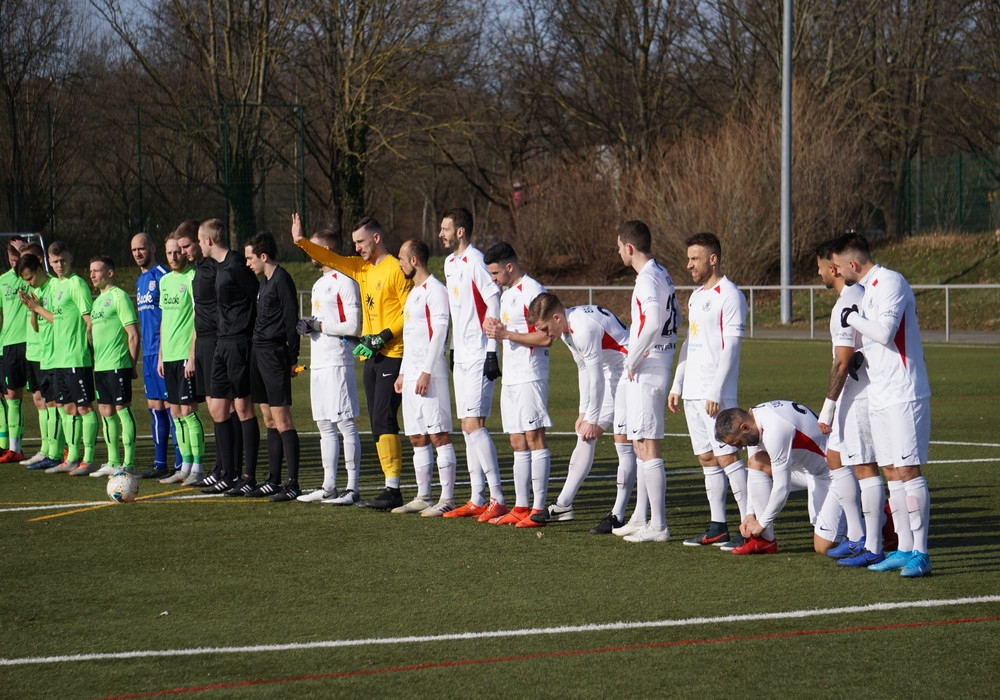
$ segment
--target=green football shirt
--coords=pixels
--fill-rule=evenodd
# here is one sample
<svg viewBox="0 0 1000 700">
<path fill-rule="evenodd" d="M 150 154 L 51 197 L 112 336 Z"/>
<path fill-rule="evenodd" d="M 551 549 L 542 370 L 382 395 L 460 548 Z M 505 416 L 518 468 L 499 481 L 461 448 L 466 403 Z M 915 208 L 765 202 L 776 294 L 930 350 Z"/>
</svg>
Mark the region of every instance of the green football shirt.
<svg viewBox="0 0 1000 700">
<path fill-rule="evenodd" d="M 26 329 L 29 322 L 29 310 L 21 303 L 18 292 L 23 289 L 27 289 L 27 285 L 13 270 L 9 271 L 0 276 L 0 309 L 3 315 L 2 328 L 0 332 L 0 347 L 22 343 L 26 343 Z"/>
<path fill-rule="evenodd" d="M 84 316 L 91 314 L 92 297 L 88 286 L 79 275 L 72 274 L 64 280 L 59 280 L 52 294 L 53 334 L 54 340 L 58 342 L 58 348 L 54 351 L 53 368 L 75 368 L 92 366 L 93 362 L 87 336 L 87 326 Z"/>
<path fill-rule="evenodd" d="M 192 342 L 194 335 L 194 314 L 192 284 L 195 270 L 190 268 L 181 273 L 171 271 L 160 279 L 160 306 L 162 313 L 160 345 L 163 363 L 185 360 L 190 356 Z"/>
<path fill-rule="evenodd" d="M 37 320 L 39 330 L 36 334 L 32 331 L 29 335 L 29 341 L 34 337 L 34 342 L 30 342 L 26 348 L 26 358 L 40 362 L 40 369 L 46 370 L 54 367 L 54 356 L 53 325 L 39 314 Z M 52 295 L 59 282 L 56 277 L 49 277 L 45 284 L 38 288 L 32 290 L 42 307 L 51 312 L 52 308 Z M 30 317 L 28 322 L 30 327 Z"/>
<path fill-rule="evenodd" d="M 126 327 L 137 323 L 137 316 L 135 308 L 127 293 L 119 287 L 113 286 L 97 297 L 91 311 L 94 363 L 94 372 L 124 369 L 131 369 L 133 365 L 129 349 Z"/>
</svg>

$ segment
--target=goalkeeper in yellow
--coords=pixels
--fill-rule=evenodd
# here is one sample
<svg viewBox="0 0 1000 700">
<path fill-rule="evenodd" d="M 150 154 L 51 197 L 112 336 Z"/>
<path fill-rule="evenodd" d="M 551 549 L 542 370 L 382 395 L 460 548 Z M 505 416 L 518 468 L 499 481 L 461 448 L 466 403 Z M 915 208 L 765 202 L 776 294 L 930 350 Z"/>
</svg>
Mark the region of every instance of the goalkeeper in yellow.
<svg viewBox="0 0 1000 700">
<path fill-rule="evenodd" d="M 293 241 L 316 261 L 353 278 L 359 284 L 362 301 L 362 336 L 353 353 L 364 361 L 363 380 L 369 410 L 371 427 L 379 459 L 385 478 L 385 489 L 380 495 L 358 505 L 379 510 L 387 510 L 404 505 L 399 487 L 402 468 L 401 444 L 397 417 L 402 395 L 395 393 L 394 385 L 400 370 L 403 352 L 403 309 L 412 286 L 401 271 L 397 259 L 388 252 L 379 223 L 372 217 L 364 217 L 354 227 L 351 238 L 360 257 L 344 257 L 313 243 L 303 236 L 300 216 L 293 213 L 291 230 Z"/>
</svg>

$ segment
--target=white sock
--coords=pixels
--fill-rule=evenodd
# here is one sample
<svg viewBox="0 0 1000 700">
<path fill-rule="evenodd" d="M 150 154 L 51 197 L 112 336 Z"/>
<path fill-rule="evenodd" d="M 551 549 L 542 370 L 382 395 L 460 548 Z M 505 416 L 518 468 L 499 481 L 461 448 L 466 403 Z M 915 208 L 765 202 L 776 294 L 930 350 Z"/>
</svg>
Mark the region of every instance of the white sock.
<svg viewBox="0 0 1000 700">
<path fill-rule="evenodd" d="M 648 495 L 650 511 L 649 525 L 661 530 L 667 527 L 665 512 L 666 477 L 663 459 L 658 458 L 645 461 L 642 465 L 644 476 L 645 489 Z"/>
<path fill-rule="evenodd" d="M 567 507 L 571 506 L 580 487 L 590 472 L 593 464 L 597 440 L 586 441 L 578 436 L 577 442 L 569 461 L 567 478 L 562 489 L 555 502 L 558 506 Z"/>
<path fill-rule="evenodd" d="M 400 485 L 400 476 L 393 477 L 385 476 L 385 486 L 389 488 L 398 489 Z"/>
<path fill-rule="evenodd" d="M 180 476 L 186 478 L 190 475 L 192 466 L 191 463 L 182 463 L 180 469 Z"/>
<path fill-rule="evenodd" d="M 858 542 L 865 532 L 860 502 L 860 488 L 851 466 L 844 466 L 831 472 L 832 482 L 831 486 L 837 497 L 843 511 L 847 529 L 847 539 L 852 542 Z"/>
<path fill-rule="evenodd" d="M 763 515 L 770 497 L 773 480 L 764 472 L 757 470 L 747 470 L 748 509 L 758 517 Z M 765 539 L 774 540 L 773 525 L 768 527 L 762 535 Z"/>
<path fill-rule="evenodd" d="M 647 517 L 649 502 L 645 484 L 646 472 L 647 471 L 644 467 L 645 462 L 636 458 L 636 505 L 629 522 L 638 525 L 645 525 L 647 521 Z"/>
<path fill-rule="evenodd" d="M 718 466 L 703 467 L 706 492 L 710 508 L 710 518 L 712 522 L 726 523 L 726 510 L 727 480 L 724 470 Z"/>
<path fill-rule="evenodd" d="M 453 444 L 450 442 L 437 448 L 437 463 L 439 478 L 441 486 L 441 500 L 454 500 L 454 496 L 457 466 L 457 459 Z"/>
<path fill-rule="evenodd" d="M 623 522 L 629 500 L 630 500 L 633 488 L 636 482 L 636 472 L 637 468 L 634 448 L 631 443 L 615 443 L 619 461 L 617 475 L 617 489 L 616 500 L 612 512 L 617 518 Z"/>
<path fill-rule="evenodd" d="M 884 522 L 884 516 L 885 490 L 882 479 L 877 476 L 864 478 L 859 481 L 860 494 L 863 517 L 865 522 L 866 550 L 876 554 L 882 551 L 882 530 Z"/>
<path fill-rule="evenodd" d="M 347 475 L 347 489 L 357 492 L 360 473 L 360 466 L 361 450 L 360 439 L 354 419 L 347 419 L 336 423 L 344 441 L 343 453 Z"/>
<path fill-rule="evenodd" d="M 417 486 L 417 497 L 429 502 L 431 498 L 431 490 L 432 472 L 434 464 L 434 449 L 432 445 L 427 445 L 413 448 L 413 461 Z"/>
<path fill-rule="evenodd" d="M 513 469 L 515 493 L 515 507 L 528 507 L 530 500 L 531 478 L 531 453 L 527 451 L 515 451 L 513 454 Z"/>
<path fill-rule="evenodd" d="M 734 499 L 738 506 L 740 515 L 740 522 L 744 519 L 748 512 L 747 505 L 748 501 L 747 494 L 747 469 L 743 460 L 738 460 L 724 468 Z"/>
<path fill-rule="evenodd" d="M 547 492 L 551 466 L 551 459 L 550 452 L 547 448 L 540 450 L 534 450 L 530 452 L 531 464 L 531 478 L 533 497 L 533 510 L 544 510 L 546 506 Z"/>
<path fill-rule="evenodd" d="M 924 477 L 920 476 L 904 483 L 910 527 L 913 539 L 913 550 L 926 554 L 928 549 L 929 513 L 930 503 L 929 490 Z"/>
<path fill-rule="evenodd" d="M 324 475 L 322 488 L 329 493 L 335 489 L 338 463 L 339 459 L 339 441 L 337 433 L 337 428 L 331 420 L 318 420 L 317 424 L 320 435 L 321 458 Z"/>
<path fill-rule="evenodd" d="M 469 468 L 469 481 L 472 485 L 472 494 L 468 499 L 478 506 L 486 504 L 486 475 L 483 474 L 483 469 L 479 462 L 479 456 L 468 433 L 461 433 L 465 440 L 465 461 Z"/>
<path fill-rule="evenodd" d="M 476 451 L 484 476 L 489 487 L 490 499 L 500 504 L 505 504 L 502 488 L 499 466 L 495 446 L 488 432 L 484 427 L 471 433 L 468 437 L 470 443 Z"/>
<path fill-rule="evenodd" d="M 894 528 L 898 538 L 898 551 L 913 551 L 914 540 L 908 515 L 907 496 L 903 482 L 895 479 L 895 481 L 888 481 L 889 499 L 890 508 L 893 518 Z"/>
<path fill-rule="evenodd" d="M 203 474 L 203 468 L 201 464 L 196 462 L 193 462 L 190 467 L 189 476 L 195 476 L 200 478 Z"/>
</svg>

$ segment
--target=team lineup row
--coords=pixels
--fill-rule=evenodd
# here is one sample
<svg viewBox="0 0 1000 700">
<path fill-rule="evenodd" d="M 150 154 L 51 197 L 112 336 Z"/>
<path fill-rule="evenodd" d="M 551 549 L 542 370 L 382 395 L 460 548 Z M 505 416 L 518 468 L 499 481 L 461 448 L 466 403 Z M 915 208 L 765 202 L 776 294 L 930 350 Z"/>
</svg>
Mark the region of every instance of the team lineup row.
<svg viewBox="0 0 1000 700">
<path fill-rule="evenodd" d="M 747 312 L 744 296 L 721 272 L 722 247 L 712 233 L 687 238 L 688 269 L 697 288 L 688 301 L 688 331 L 670 381 L 681 315 L 670 274 L 652 257 L 650 230 L 640 221 L 625 222 L 617 230 L 618 254 L 636 273 L 629 327 L 597 305 L 568 308 L 522 270 L 512 246 L 500 242 L 482 253 L 472 245 L 473 215 L 461 207 L 445 213 L 439 237 L 448 250 L 444 284 L 429 273 L 427 244 L 415 239 L 404 242 L 396 259 L 387 249 L 378 222 L 367 216 L 351 232 L 358 257 L 337 255 L 335 234 L 325 230 L 304 238 L 298 216 L 293 216 L 291 237 L 323 272 L 312 291 L 312 316 L 300 319 L 292 279 L 277 263 L 274 237 L 262 233 L 248 240 L 243 256 L 229 250 L 221 221 L 183 222 L 164 244 L 170 272 L 155 262 L 153 241 L 144 233 L 132 239 L 132 253 L 142 271 L 137 286 L 138 316 L 127 295 L 113 284 L 114 262 L 102 256 L 91 260 L 90 278 L 99 295 L 92 305 L 86 285 L 68 270 L 72 261 L 64 243 L 48 247 L 54 279 L 45 274 L 41 250 L 14 239 L 8 248 L 12 269 L 2 279 L 3 360 L 10 443 L 0 461 L 20 460 L 20 399 L 26 383 L 40 411 L 43 449 L 25 464 L 51 472 L 103 475 L 133 464 L 135 426 L 129 384 L 141 350 L 147 401 L 153 418 L 156 463 L 142 476 L 201 488 L 207 493 L 348 505 L 532 528 L 573 518 L 573 499 L 592 466 L 598 437 L 611 430 L 619 460 L 615 505 L 592 532 L 618 534 L 631 543 L 669 540 L 665 514 L 666 478 L 660 449 L 666 410 L 684 413 L 694 452 L 704 471 L 711 524 L 685 545 L 715 545 L 736 554 L 777 553 L 774 522 L 792 489 L 807 489 L 815 550 L 837 558 L 840 564 L 919 576 L 931 572 L 927 546 L 929 495 L 920 470 L 929 442 L 929 393 L 912 293 L 902 276 L 873 263 L 866 239 L 851 233 L 818 249 L 820 277 L 841 294 L 830 320 L 834 357 L 827 396 L 819 417 L 797 402 L 772 401 L 745 411 L 736 407 L 740 347 Z M 557 338 L 566 343 L 579 369 L 580 398 L 577 437 L 564 486 L 551 505 L 546 501 L 551 463 L 546 443 L 549 346 Z M 298 485 L 299 443 L 291 418 L 291 380 L 297 363 L 300 335 L 311 338 L 311 409 L 320 431 L 324 481 L 321 488 L 304 495 Z M 365 503 L 358 496 L 360 442 L 354 420 L 359 411 L 353 358 L 360 357 L 372 431 L 385 480 L 384 492 Z M 501 375 L 501 418 L 514 453 L 515 504 L 509 507 L 502 491 L 497 453 L 485 425 Z M 469 501 L 455 507 L 456 455 L 450 439 L 452 385 L 472 484 Z M 403 406 L 403 431 L 412 444 L 418 495 L 404 504 L 399 486 L 403 463 L 397 414 Z M 204 433 L 195 408 L 203 396 L 216 426 L 216 465 L 203 475 Z M 91 407 L 95 397 L 104 426 L 110 462 L 99 470 L 92 465 L 97 422 Z M 260 404 L 267 432 L 268 477 L 258 483 L 256 458 L 260 437 L 254 405 Z M 730 534 L 725 516 L 729 490 L 741 511 L 739 532 Z M 343 436 L 347 486 L 337 489 L 338 433 Z M 167 430 L 174 430 L 179 453 L 175 471 L 166 464 Z M 890 511 L 895 552 L 885 553 L 884 510 Z M 441 492 L 437 502 L 430 495 L 435 460 Z M 634 488 L 637 500 L 631 518 L 624 518 Z M 7 331 L 18 323 L 26 343 Z M 880 466 L 889 485 L 888 509 Z M 118 433 L 125 451 L 119 461 Z"/>
</svg>

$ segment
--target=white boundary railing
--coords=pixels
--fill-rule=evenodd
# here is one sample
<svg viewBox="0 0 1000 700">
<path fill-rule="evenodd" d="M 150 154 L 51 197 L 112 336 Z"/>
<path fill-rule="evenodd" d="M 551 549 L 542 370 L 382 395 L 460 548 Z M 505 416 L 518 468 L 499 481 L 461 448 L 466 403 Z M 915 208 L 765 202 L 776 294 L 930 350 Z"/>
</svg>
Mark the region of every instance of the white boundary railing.
<svg viewBox="0 0 1000 700">
<path fill-rule="evenodd" d="M 738 287 L 747 295 L 748 307 L 748 336 L 754 338 L 755 322 L 755 293 L 765 291 L 779 291 L 784 289 L 809 292 L 809 338 L 815 338 L 815 301 L 817 292 L 827 293 L 831 290 L 819 285 L 792 285 L 787 287 L 779 285 L 752 285 Z M 945 310 L 945 342 L 951 341 L 951 292 L 955 290 L 1000 290 L 1000 284 L 947 284 L 943 285 L 925 284 L 911 284 L 912 290 L 935 290 L 944 292 Z M 554 285 L 546 288 L 551 291 L 556 292 L 564 291 L 587 292 L 588 304 L 594 304 L 594 292 L 629 292 L 631 287 L 619 285 Z M 300 316 L 304 315 L 306 297 L 310 296 L 310 291 L 299 290 L 299 310 Z M 694 291 L 697 287 L 690 285 L 676 286 L 677 291 Z M 1000 315 L 1000 306 L 997 311 Z"/>
</svg>

